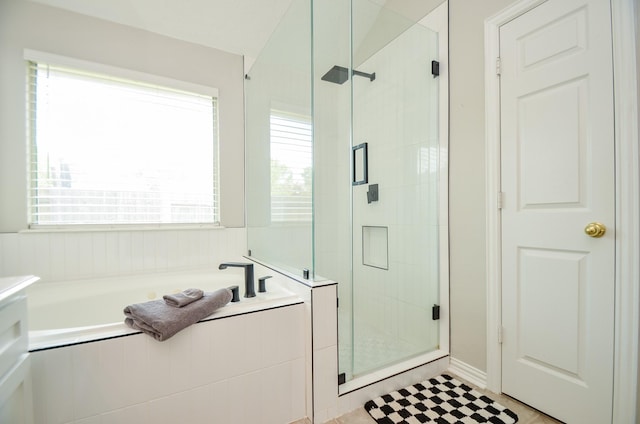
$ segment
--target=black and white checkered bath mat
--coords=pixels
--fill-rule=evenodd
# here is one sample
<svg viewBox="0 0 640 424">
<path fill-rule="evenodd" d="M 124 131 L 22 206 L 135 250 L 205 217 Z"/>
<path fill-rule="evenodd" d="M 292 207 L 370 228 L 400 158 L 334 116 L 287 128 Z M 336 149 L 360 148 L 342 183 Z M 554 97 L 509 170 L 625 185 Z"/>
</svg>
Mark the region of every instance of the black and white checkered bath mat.
<svg viewBox="0 0 640 424">
<path fill-rule="evenodd" d="M 435 423 L 439 424 L 476 423 L 509 424 L 518 422 L 517 414 L 461 382 L 447 375 L 441 375 L 417 384 L 390 393 L 369 401 L 365 404 L 365 408 L 371 416 L 379 424 L 402 424 Z"/>
</svg>

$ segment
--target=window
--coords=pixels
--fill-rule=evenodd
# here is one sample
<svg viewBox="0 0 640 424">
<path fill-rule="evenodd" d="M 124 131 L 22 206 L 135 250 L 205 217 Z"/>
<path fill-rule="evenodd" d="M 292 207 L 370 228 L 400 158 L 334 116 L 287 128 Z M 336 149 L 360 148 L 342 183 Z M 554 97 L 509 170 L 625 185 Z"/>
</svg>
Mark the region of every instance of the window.
<svg viewBox="0 0 640 424">
<path fill-rule="evenodd" d="M 272 110 L 270 118 L 271 186 L 271 222 L 310 222 L 312 218 L 312 126 L 308 117 Z"/>
<path fill-rule="evenodd" d="M 217 223 L 219 219 L 217 98 L 130 80 L 42 63 L 28 62 L 29 164 L 29 212 L 31 225 Z"/>
</svg>

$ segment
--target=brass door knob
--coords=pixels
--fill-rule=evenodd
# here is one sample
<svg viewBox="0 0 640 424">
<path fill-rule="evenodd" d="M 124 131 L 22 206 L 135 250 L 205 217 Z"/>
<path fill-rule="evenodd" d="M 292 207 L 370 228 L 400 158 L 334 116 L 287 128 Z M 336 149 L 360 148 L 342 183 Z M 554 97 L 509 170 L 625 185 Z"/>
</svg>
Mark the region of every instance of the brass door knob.
<svg viewBox="0 0 640 424">
<path fill-rule="evenodd" d="M 598 238 L 602 237 L 606 232 L 606 227 L 604 224 L 596 222 L 592 222 L 587 225 L 584 230 L 587 235 L 591 237 Z"/>
</svg>

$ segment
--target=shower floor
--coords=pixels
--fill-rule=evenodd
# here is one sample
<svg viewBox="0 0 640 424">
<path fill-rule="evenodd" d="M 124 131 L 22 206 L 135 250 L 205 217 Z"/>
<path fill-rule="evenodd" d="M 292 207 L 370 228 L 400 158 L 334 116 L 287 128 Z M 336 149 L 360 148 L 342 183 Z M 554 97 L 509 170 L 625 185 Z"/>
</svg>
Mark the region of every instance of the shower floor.
<svg viewBox="0 0 640 424">
<path fill-rule="evenodd" d="M 347 381 L 358 376 L 384 367 L 424 352 L 424 348 L 400 339 L 369 325 L 362 324 L 354 327 L 355 337 L 351 337 L 351 329 L 344 325 L 340 326 L 339 347 L 339 365 L 340 373 L 345 373 Z M 341 320 L 342 324 L 347 320 Z"/>
</svg>

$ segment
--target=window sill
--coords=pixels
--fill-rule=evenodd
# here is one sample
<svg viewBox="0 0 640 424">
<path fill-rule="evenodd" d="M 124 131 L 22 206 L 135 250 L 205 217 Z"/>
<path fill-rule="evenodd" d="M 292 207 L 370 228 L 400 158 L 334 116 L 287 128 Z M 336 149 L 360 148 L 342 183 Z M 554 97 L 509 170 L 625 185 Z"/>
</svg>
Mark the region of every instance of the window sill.
<svg viewBox="0 0 640 424">
<path fill-rule="evenodd" d="M 220 224 L 214 223 L 203 223 L 201 224 L 115 224 L 111 225 L 109 224 L 65 225 L 48 225 L 36 226 L 19 231 L 19 233 L 66 233 L 89 232 L 115 232 L 132 231 L 136 232 L 141 231 L 165 231 L 188 230 L 221 230 L 227 228 Z"/>
</svg>

